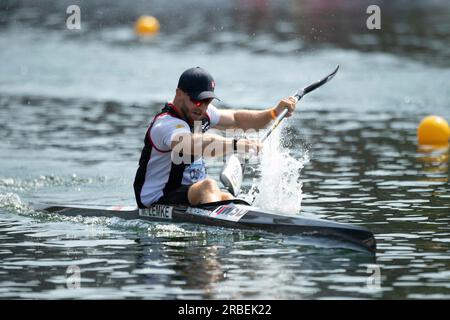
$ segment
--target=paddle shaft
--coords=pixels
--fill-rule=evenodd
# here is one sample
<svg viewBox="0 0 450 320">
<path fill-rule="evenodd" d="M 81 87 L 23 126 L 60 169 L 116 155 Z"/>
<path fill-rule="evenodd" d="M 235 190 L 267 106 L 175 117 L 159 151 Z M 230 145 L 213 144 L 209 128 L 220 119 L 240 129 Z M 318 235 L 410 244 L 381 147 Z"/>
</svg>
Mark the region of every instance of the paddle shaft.
<svg viewBox="0 0 450 320">
<path fill-rule="evenodd" d="M 282 113 L 278 115 L 271 127 L 266 131 L 260 141 L 262 143 L 268 138 L 271 133 L 275 130 L 285 117 L 288 111 L 288 109 L 284 109 Z"/>
</svg>

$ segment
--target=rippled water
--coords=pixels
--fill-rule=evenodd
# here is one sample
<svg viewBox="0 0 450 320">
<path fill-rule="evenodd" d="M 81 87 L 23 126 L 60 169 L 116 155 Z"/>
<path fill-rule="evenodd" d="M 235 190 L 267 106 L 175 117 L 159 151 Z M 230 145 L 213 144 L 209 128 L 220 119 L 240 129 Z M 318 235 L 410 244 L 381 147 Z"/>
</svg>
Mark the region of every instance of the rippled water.
<svg viewBox="0 0 450 320">
<path fill-rule="evenodd" d="M 48 1 L 48 8 L 36 10 L 31 1 L 20 1 L 0 11 L 0 271 L 0 298 L 192 298 L 233 299 L 372 298 L 377 299 L 450 298 L 450 220 L 449 149 L 420 149 L 416 143 L 416 126 L 422 117 L 433 112 L 450 120 L 448 44 L 448 20 L 440 21 L 448 7 L 438 1 L 426 11 L 417 3 L 407 11 L 385 8 L 391 18 L 398 12 L 401 18 L 390 20 L 391 29 L 379 35 L 343 28 L 333 40 L 324 24 L 327 16 L 335 23 L 355 14 L 355 8 L 340 8 L 335 21 L 325 8 L 317 8 L 307 0 L 298 2 L 305 11 L 302 21 L 293 13 L 277 24 L 272 16 L 292 9 L 283 2 L 269 2 L 268 8 L 253 8 L 250 1 L 243 4 L 230 3 L 217 8 L 205 5 L 217 22 L 206 21 L 206 36 L 198 37 L 203 24 L 189 24 L 183 17 L 169 24 L 170 18 L 192 9 L 188 5 L 172 8 L 157 1 L 149 2 L 161 16 L 163 31 L 151 42 L 136 41 L 128 25 L 146 6 L 143 1 L 127 9 L 118 5 L 106 12 L 122 16 L 114 23 L 98 14 L 98 7 L 86 4 L 88 27 L 75 35 L 57 28 L 64 18 L 57 14 L 65 2 Z M 338 62 L 342 67 L 333 82 L 304 98 L 297 113 L 272 137 L 262 158 L 248 166 L 244 188 L 250 198 L 252 186 L 258 188 L 257 205 L 292 214 L 314 215 L 332 220 L 364 225 L 374 232 L 379 246 L 375 256 L 330 241 L 183 224 L 173 225 L 103 218 L 67 218 L 29 210 L 27 203 L 42 201 L 76 204 L 134 204 L 132 183 L 147 123 L 164 102 L 172 98 L 178 75 L 190 65 L 203 65 L 215 75 L 222 108 L 263 108 L 329 72 Z M 319 44 L 314 41 L 317 32 L 307 33 L 303 26 L 320 25 L 324 31 Z M 430 21 L 428 37 L 413 30 L 422 20 Z M 209 174 L 216 177 L 223 163 L 209 160 Z M 371 282 L 378 269 L 381 278 L 380 287 Z M 29 28 L 42 18 L 45 23 L 34 30 Z"/>
</svg>

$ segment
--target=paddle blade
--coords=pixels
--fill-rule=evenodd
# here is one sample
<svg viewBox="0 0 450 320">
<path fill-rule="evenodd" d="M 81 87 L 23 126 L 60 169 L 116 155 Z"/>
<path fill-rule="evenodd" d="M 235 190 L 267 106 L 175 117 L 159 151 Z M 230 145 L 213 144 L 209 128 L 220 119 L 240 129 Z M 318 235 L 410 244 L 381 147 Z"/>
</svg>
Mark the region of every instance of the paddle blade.
<svg viewBox="0 0 450 320">
<path fill-rule="evenodd" d="M 227 160 L 221 172 L 220 179 L 222 183 L 229 191 L 232 194 L 236 197 L 239 194 L 242 182 L 243 176 L 243 171 L 240 160 L 237 156 L 233 154 Z"/>
<path fill-rule="evenodd" d="M 336 74 L 339 69 L 339 65 L 337 65 L 333 71 L 332 73 L 320 80 L 310 85 L 303 89 L 302 90 L 302 94 L 300 98 L 304 95 L 318 88 L 326 83 L 332 79 Z"/>
</svg>

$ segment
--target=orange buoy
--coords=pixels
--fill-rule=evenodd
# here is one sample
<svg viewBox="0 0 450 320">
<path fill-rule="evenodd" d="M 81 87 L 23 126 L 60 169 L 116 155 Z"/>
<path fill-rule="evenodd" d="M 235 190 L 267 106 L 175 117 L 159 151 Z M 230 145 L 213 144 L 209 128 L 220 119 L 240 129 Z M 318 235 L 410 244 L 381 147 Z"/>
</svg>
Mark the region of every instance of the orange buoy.
<svg viewBox="0 0 450 320">
<path fill-rule="evenodd" d="M 424 118 L 419 125 L 417 131 L 417 136 L 419 144 L 424 145 L 445 145 L 449 143 L 450 133 L 450 128 L 447 122 L 444 118 L 437 116 L 430 115 Z"/>
<path fill-rule="evenodd" d="M 142 16 L 136 21 L 135 26 L 135 32 L 140 36 L 150 36 L 154 35 L 159 32 L 160 27 L 160 23 L 159 22 L 155 17 L 151 16 Z"/>
</svg>

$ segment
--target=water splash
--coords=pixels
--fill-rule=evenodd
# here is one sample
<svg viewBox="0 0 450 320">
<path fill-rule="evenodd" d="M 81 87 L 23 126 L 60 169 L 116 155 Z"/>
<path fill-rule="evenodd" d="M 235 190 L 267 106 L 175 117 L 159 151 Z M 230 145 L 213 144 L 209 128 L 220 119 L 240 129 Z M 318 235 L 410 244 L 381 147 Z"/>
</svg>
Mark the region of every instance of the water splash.
<svg viewBox="0 0 450 320">
<path fill-rule="evenodd" d="M 283 146 L 284 140 L 289 139 L 288 135 L 283 135 L 281 130 L 275 130 L 265 144 L 260 160 L 260 176 L 255 178 L 246 198 L 256 199 L 253 204 L 264 209 L 291 214 L 300 212 L 303 195 L 302 192 L 302 182 L 300 178 L 300 173 L 305 164 L 309 162 L 309 156 L 307 150 L 299 160 L 291 156 L 289 149 Z"/>
<path fill-rule="evenodd" d="M 5 194 L 0 194 L 0 208 L 6 209 L 6 210 L 18 213 L 28 213 L 32 211 L 27 205 L 23 204 L 20 198 L 17 194 L 13 193 L 7 193 Z"/>
</svg>

